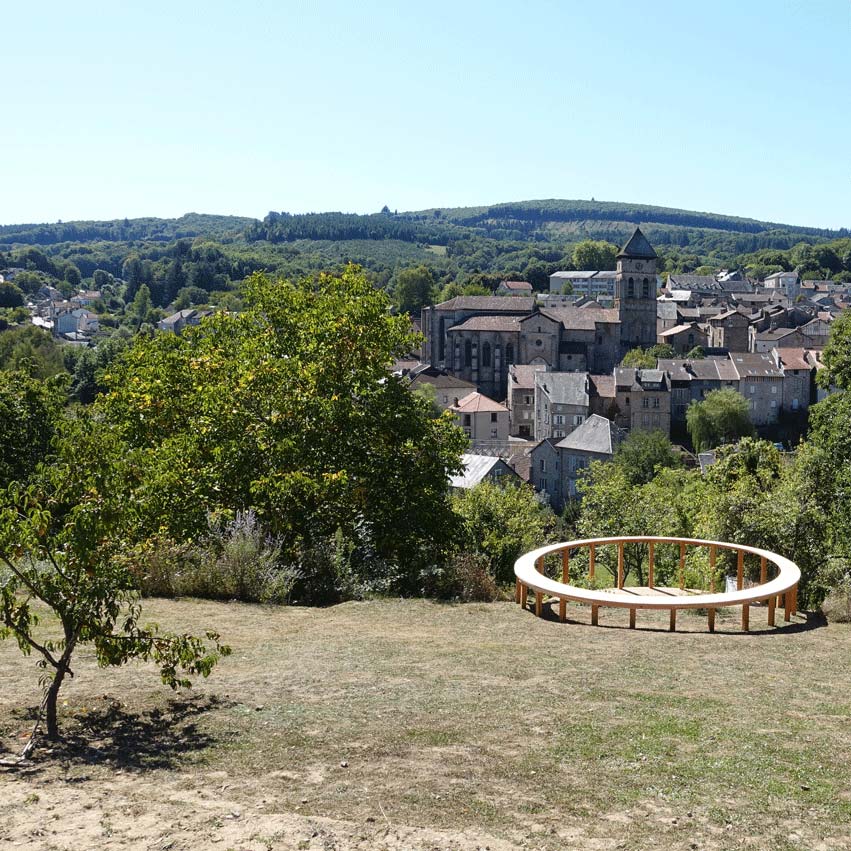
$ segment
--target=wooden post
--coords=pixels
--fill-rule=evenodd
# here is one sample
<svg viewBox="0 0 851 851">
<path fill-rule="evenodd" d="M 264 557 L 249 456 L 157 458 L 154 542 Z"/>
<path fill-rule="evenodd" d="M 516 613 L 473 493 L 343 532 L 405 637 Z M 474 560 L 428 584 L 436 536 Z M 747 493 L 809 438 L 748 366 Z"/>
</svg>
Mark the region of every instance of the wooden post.
<svg viewBox="0 0 851 851">
<path fill-rule="evenodd" d="M 517 579 L 515 585 L 515 602 L 520 605 L 522 596 L 521 589 L 521 584 L 519 579 Z"/>
<path fill-rule="evenodd" d="M 715 575 L 716 563 L 717 549 L 715 545 L 710 545 L 710 593 L 714 593 L 715 589 Z"/>
<path fill-rule="evenodd" d="M 618 542 L 618 575 L 617 588 L 621 590 L 624 586 L 624 546 L 623 542 Z"/>
<path fill-rule="evenodd" d="M 742 590 L 744 577 L 744 551 L 740 550 L 739 549 L 737 563 L 737 590 Z"/>
<path fill-rule="evenodd" d="M 685 586 L 685 577 L 684 573 L 685 565 L 685 553 L 686 547 L 685 543 L 681 543 L 680 546 L 679 578 L 679 586 L 680 590 L 684 590 Z"/>
<path fill-rule="evenodd" d="M 559 619 L 562 624 L 566 621 L 566 600 L 562 598 L 559 601 Z"/>
<path fill-rule="evenodd" d="M 589 550 L 589 580 L 593 581 L 595 577 L 595 545 L 591 543 Z"/>
<path fill-rule="evenodd" d="M 676 609 L 671 608 L 670 613 L 670 620 L 669 631 L 674 632 L 676 629 Z"/>
<path fill-rule="evenodd" d="M 562 553 L 562 581 L 565 585 L 569 582 L 569 552 L 566 548 Z"/>
<path fill-rule="evenodd" d="M 654 542 L 648 542 L 648 586 L 653 589 L 654 586 Z"/>
<path fill-rule="evenodd" d="M 630 608 L 629 611 L 630 615 L 629 616 L 629 628 L 634 630 L 636 623 L 636 608 Z"/>
<path fill-rule="evenodd" d="M 767 562 L 765 557 L 761 557 L 760 570 L 760 584 L 764 584 L 767 580 Z"/>
<path fill-rule="evenodd" d="M 536 616 L 541 617 L 542 615 L 543 593 L 536 591 L 535 596 L 535 612 Z"/>
<path fill-rule="evenodd" d="M 710 608 L 708 611 L 708 627 L 710 632 L 715 632 L 715 608 Z"/>
<path fill-rule="evenodd" d="M 749 629 L 749 609 L 750 607 L 748 603 L 745 603 L 742 608 L 742 630 L 748 633 Z"/>
<path fill-rule="evenodd" d="M 784 621 L 789 622 L 791 618 L 792 608 L 793 603 L 792 596 L 793 596 L 792 589 L 787 589 L 784 595 Z"/>
<path fill-rule="evenodd" d="M 521 583 L 521 595 L 520 604 L 525 610 L 527 607 L 527 600 L 528 588 L 525 584 Z"/>
<path fill-rule="evenodd" d="M 598 625 L 599 611 L 599 606 L 592 604 L 591 611 L 591 621 L 592 625 L 596 626 Z"/>
<path fill-rule="evenodd" d="M 793 616 L 797 614 L 798 604 L 798 588 L 797 583 L 792 590 L 792 614 Z"/>
<path fill-rule="evenodd" d="M 775 611 L 776 597 L 773 595 L 768 598 L 768 626 L 775 626 Z"/>
</svg>

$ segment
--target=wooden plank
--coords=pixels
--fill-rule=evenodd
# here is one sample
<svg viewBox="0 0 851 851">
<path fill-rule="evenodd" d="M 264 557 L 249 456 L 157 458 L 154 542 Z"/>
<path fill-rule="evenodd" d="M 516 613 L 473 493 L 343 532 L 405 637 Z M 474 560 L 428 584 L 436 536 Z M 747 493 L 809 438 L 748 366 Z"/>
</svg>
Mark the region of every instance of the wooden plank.
<svg viewBox="0 0 851 851">
<path fill-rule="evenodd" d="M 737 566 L 737 590 L 742 590 L 743 586 L 744 572 L 744 552 L 740 550 L 738 551 Z"/>
<path fill-rule="evenodd" d="M 589 580 L 593 581 L 595 577 L 595 554 L 596 548 L 594 544 L 591 544 L 589 548 Z"/>
<path fill-rule="evenodd" d="M 634 629 L 636 625 L 636 608 L 630 608 L 629 613 L 630 611 L 629 620 L 629 628 Z"/>
<path fill-rule="evenodd" d="M 749 611 L 750 607 L 747 603 L 742 606 L 742 630 L 748 633 L 749 629 Z"/>
<path fill-rule="evenodd" d="M 708 613 L 708 627 L 710 632 L 715 632 L 715 608 L 709 608 Z"/>
<path fill-rule="evenodd" d="M 767 561 L 765 557 L 761 557 L 760 570 L 760 584 L 764 584 L 767 580 Z"/>
<path fill-rule="evenodd" d="M 569 581 L 569 552 L 566 548 L 562 553 L 562 582 L 567 585 Z"/>
<path fill-rule="evenodd" d="M 525 584 L 521 583 L 521 596 L 520 605 L 525 609 L 527 606 L 527 602 L 528 588 Z"/>
<path fill-rule="evenodd" d="M 715 575 L 716 565 L 717 549 L 715 545 L 710 545 L 710 593 L 715 593 Z"/>
<path fill-rule="evenodd" d="M 784 621 L 788 623 L 791 619 L 792 607 L 793 603 L 792 599 L 793 595 L 791 590 L 787 590 L 783 595 L 784 599 Z"/>
<path fill-rule="evenodd" d="M 768 598 L 768 626 L 775 626 L 775 613 L 776 597 L 773 595 Z"/>
<path fill-rule="evenodd" d="M 676 609 L 671 607 L 670 614 L 670 618 L 669 631 L 673 632 L 676 631 Z"/>
<path fill-rule="evenodd" d="M 793 599 L 792 608 L 792 614 L 793 616 L 797 614 L 798 604 L 798 587 L 796 584 L 792 590 L 792 601 Z"/>
<path fill-rule="evenodd" d="M 559 599 L 559 619 L 562 624 L 566 621 L 566 599 Z"/>
<path fill-rule="evenodd" d="M 648 545 L 648 586 L 653 589 L 654 586 L 654 542 L 650 541 Z"/>
<path fill-rule="evenodd" d="M 685 586 L 685 559 L 686 545 L 682 542 L 680 545 L 679 579 L 679 586 L 680 590 L 684 590 Z"/>
<path fill-rule="evenodd" d="M 599 611 L 599 605 L 592 605 L 591 610 L 591 621 L 592 625 L 596 626 L 598 625 Z"/>
<path fill-rule="evenodd" d="M 519 579 L 517 579 L 515 585 L 515 602 L 520 605 L 522 596 L 521 591 L 521 584 Z"/>
<path fill-rule="evenodd" d="M 618 542 L 618 575 L 617 588 L 621 590 L 624 586 L 624 546 L 623 542 Z"/>
<path fill-rule="evenodd" d="M 536 592 L 535 597 L 535 612 L 536 616 L 541 617 L 542 615 L 543 595 L 544 594 L 540 592 Z"/>
</svg>

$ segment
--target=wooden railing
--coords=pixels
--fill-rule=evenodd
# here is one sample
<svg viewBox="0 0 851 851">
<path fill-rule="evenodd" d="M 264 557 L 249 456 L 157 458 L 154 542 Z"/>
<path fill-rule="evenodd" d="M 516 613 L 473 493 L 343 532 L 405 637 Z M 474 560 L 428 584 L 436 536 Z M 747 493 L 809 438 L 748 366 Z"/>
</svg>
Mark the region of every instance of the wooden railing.
<svg viewBox="0 0 851 851">
<path fill-rule="evenodd" d="M 776 608 L 783 607 L 785 620 L 789 621 L 797 610 L 797 590 L 801 571 L 792 561 L 769 551 L 744 545 L 697 539 L 649 536 L 626 536 L 569 541 L 542 547 L 521 556 L 515 564 L 516 587 L 515 601 L 526 608 L 529 590 L 534 593 L 536 615 L 541 616 L 545 594 L 559 601 L 559 620 L 566 621 L 566 603 L 572 601 L 591 605 L 591 623 L 597 626 L 600 607 L 628 608 L 630 612 L 630 627 L 635 628 L 637 609 L 666 610 L 670 611 L 670 630 L 675 631 L 677 609 L 707 609 L 709 631 L 714 631 L 716 608 L 742 606 L 742 630 L 749 631 L 750 604 L 766 601 L 768 624 L 774 626 Z M 594 582 L 599 547 L 611 545 L 617 548 L 616 588 L 608 590 L 590 590 L 569 584 L 571 551 L 588 548 L 588 579 Z M 661 589 L 656 594 L 655 575 L 656 547 L 661 544 L 679 544 L 678 585 L 682 595 Z M 624 545 L 647 544 L 647 594 L 638 594 L 625 587 Z M 685 584 L 686 551 L 688 547 L 708 548 L 710 583 L 709 592 L 688 593 Z M 714 581 L 719 550 L 736 553 L 736 591 L 716 593 Z M 759 558 L 760 574 L 759 585 L 744 588 L 744 562 L 746 554 Z M 561 552 L 562 582 L 551 579 L 543 571 L 547 557 Z M 777 574 L 769 580 L 769 567 Z"/>
</svg>

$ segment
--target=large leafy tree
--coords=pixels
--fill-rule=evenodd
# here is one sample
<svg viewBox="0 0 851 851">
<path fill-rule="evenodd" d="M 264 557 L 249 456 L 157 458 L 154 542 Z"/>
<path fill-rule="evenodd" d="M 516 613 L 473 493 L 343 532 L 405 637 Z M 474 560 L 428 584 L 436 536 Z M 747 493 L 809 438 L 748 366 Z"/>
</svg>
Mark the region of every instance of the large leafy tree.
<svg viewBox="0 0 851 851">
<path fill-rule="evenodd" d="M 91 645 L 100 665 L 120 665 L 132 659 L 152 660 L 159 665 L 162 681 L 173 687 L 189 684 L 188 675 L 208 675 L 219 656 L 228 652 L 212 631 L 203 639 L 187 634 L 162 633 L 155 625 L 142 624 L 132 560 L 127 541 L 132 525 L 133 505 L 124 498 L 130 489 L 128 479 L 136 475 L 133 462 L 114 433 L 84 416 L 66 424 L 67 434 L 59 441 L 58 458 L 51 465 L 42 465 L 29 484 L 13 483 L 0 491 L 0 638 L 14 637 L 25 655 L 35 651 L 43 672 L 44 699 L 29 747 L 44 717 L 50 738 L 58 738 L 57 698 L 65 677 L 73 675 L 72 656 L 79 645 Z M 37 626 L 45 607 L 57 618 L 59 633 L 52 618 L 45 627 Z"/>
<path fill-rule="evenodd" d="M 576 245 L 573 250 L 572 259 L 574 267 L 579 270 L 614 270 L 616 265 L 617 245 L 604 241 L 584 240 Z"/>
<path fill-rule="evenodd" d="M 732 443 L 740 438 L 754 433 L 747 401 L 741 394 L 729 387 L 709 392 L 702 402 L 693 401 L 686 412 L 686 424 L 695 450 L 702 451 L 727 443 Z"/>
<path fill-rule="evenodd" d="M 394 296 L 400 311 L 414 315 L 418 315 L 423 306 L 430 304 L 434 301 L 435 284 L 432 272 L 427 266 L 421 265 L 416 267 L 402 270 L 396 274 L 394 284 Z"/>
<path fill-rule="evenodd" d="M 630 433 L 626 439 L 619 445 L 614 458 L 614 463 L 623 469 L 631 484 L 645 484 L 651 481 L 659 468 L 678 468 L 682 466 L 682 460 L 674 450 L 666 434 L 660 430 L 647 431 L 637 430 Z"/>
<path fill-rule="evenodd" d="M 283 539 L 285 555 L 322 542 L 340 530 L 356 544 L 355 558 L 401 564 L 407 577 L 416 575 L 417 566 L 442 554 L 450 545 L 456 525 L 446 492 L 447 474 L 457 469 L 466 440 L 447 414 L 434 419 L 429 405 L 388 372 L 389 364 L 415 344 L 407 318 L 390 316 L 387 296 L 374 288 L 360 270 L 350 266 L 340 276 L 322 275 L 318 281 L 275 282 L 257 274 L 245 285 L 246 310 L 239 315 L 217 314 L 197 329 L 140 339 L 103 379 L 111 389 L 96 402 L 98 414 L 144 457 L 144 485 L 136 491 L 144 527 L 151 531 L 163 528 L 180 539 L 204 529 L 207 511 L 253 508 L 271 533 Z"/>
</svg>

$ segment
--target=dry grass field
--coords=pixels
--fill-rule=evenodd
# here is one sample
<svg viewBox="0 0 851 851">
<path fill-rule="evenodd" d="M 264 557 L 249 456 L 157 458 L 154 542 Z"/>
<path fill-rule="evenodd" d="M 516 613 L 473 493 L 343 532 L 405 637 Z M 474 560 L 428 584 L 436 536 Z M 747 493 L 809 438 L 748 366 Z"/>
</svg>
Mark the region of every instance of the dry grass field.
<svg viewBox="0 0 851 851">
<path fill-rule="evenodd" d="M 84 653 L 64 694 L 65 745 L 38 752 L 31 765 L 0 768 L 0 847 L 30 849 L 257 849 L 592 849 L 851 849 L 851 628 L 798 618 L 792 626 L 766 630 L 764 612 L 754 608 L 750 635 L 737 632 L 738 613 L 721 614 L 716 635 L 705 633 L 705 619 L 682 612 L 675 635 L 666 632 L 667 616 L 639 613 L 639 630 L 626 630 L 627 612 L 602 611 L 600 628 L 589 626 L 587 609 L 570 608 L 571 623 L 537 618 L 510 603 L 446 605 L 417 600 L 352 603 L 328 609 L 279 609 L 193 601 L 148 601 L 149 617 L 175 629 L 217 628 L 235 651 L 189 693 L 171 694 L 145 665 L 100 672 Z M 0 734 L 6 758 L 21 748 L 37 696 L 35 664 L 8 641 L 0 645 Z"/>
</svg>

